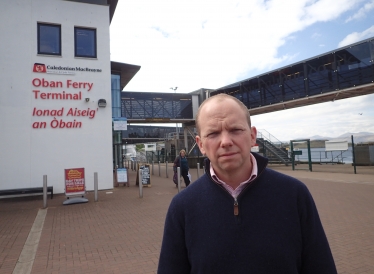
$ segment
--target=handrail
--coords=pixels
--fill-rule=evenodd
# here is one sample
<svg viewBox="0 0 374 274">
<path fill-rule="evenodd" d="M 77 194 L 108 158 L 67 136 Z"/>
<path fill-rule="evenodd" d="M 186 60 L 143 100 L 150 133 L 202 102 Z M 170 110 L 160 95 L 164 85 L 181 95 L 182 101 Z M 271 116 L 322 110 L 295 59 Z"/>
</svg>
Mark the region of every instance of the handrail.
<svg viewBox="0 0 374 274">
<path fill-rule="evenodd" d="M 268 141 L 272 144 L 276 146 L 280 146 L 282 149 L 283 145 L 283 142 L 278 139 L 267 131 L 268 130 L 262 129 L 258 129 L 257 132 L 257 136 L 258 138 L 262 138 Z M 265 132 L 266 134 L 263 133 Z"/>
</svg>

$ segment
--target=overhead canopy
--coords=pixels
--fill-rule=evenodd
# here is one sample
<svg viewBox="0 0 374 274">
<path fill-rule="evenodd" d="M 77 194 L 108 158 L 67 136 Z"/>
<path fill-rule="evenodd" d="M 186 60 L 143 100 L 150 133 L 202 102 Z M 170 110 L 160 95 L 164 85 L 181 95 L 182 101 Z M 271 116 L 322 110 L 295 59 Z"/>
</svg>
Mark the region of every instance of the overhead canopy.
<svg viewBox="0 0 374 274">
<path fill-rule="evenodd" d="M 118 1 L 119 0 L 107 0 L 107 4 L 109 5 L 110 21 L 111 22 L 114 15 L 115 11 Z"/>
<path fill-rule="evenodd" d="M 110 22 L 111 22 L 115 12 L 118 1 L 119 0 L 70 0 L 68 1 L 79 2 L 91 4 L 102 5 L 108 5 L 109 7 L 109 12 Z"/>
<path fill-rule="evenodd" d="M 116 62 L 111 61 L 111 69 L 112 73 L 116 73 L 120 74 L 121 78 L 121 84 L 120 82 L 121 88 L 122 91 L 124 88 L 130 81 L 138 71 L 139 71 L 141 67 L 137 65 L 133 65 L 124 63 Z"/>
</svg>

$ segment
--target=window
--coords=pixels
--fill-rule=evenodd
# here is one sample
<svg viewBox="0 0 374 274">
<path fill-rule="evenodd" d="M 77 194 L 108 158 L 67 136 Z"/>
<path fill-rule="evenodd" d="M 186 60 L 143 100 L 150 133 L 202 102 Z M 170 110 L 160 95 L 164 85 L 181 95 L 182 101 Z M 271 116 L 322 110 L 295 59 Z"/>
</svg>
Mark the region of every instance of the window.
<svg viewBox="0 0 374 274">
<path fill-rule="evenodd" d="M 38 43 L 38 54 L 57 55 L 61 55 L 61 26 L 59 25 L 46 24 L 38 23 L 37 27 Z"/>
<path fill-rule="evenodd" d="M 95 58 L 97 57 L 96 46 L 96 30 L 94 29 L 82 28 L 76 27 L 74 28 L 75 48 L 75 56 L 78 57 L 82 57 Z"/>
<path fill-rule="evenodd" d="M 120 79 L 120 75 L 111 73 L 111 93 L 112 113 L 112 117 L 121 117 L 121 98 Z"/>
</svg>

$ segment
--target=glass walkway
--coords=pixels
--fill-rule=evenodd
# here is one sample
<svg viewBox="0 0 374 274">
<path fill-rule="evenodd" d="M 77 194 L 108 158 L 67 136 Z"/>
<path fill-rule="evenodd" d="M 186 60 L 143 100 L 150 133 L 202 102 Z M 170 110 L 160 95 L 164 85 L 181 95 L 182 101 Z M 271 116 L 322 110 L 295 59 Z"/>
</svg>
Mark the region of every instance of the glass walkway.
<svg viewBox="0 0 374 274">
<path fill-rule="evenodd" d="M 261 114 L 286 109 L 370 94 L 374 92 L 374 37 L 324 54 L 271 71 L 267 73 L 228 85 L 214 90 L 202 89 L 187 94 L 169 93 L 135 92 L 121 92 L 121 116 L 126 117 L 129 123 L 180 123 L 193 124 L 195 114 L 201 102 L 209 96 L 213 96 L 219 93 L 227 93 L 241 100 L 248 108 L 251 115 Z"/>
</svg>

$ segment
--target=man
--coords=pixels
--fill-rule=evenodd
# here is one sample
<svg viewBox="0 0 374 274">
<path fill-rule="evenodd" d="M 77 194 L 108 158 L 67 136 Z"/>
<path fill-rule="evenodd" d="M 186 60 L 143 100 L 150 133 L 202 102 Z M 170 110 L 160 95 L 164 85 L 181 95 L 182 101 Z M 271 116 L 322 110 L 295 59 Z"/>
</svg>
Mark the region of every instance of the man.
<svg viewBox="0 0 374 274">
<path fill-rule="evenodd" d="M 196 124 L 198 134 L 196 141 L 202 153 L 209 157 L 205 161 L 205 174 L 187 188 L 173 198 L 166 217 L 163 240 L 157 273 L 238 273 L 289 274 L 298 273 L 329 274 L 337 273 L 333 258 L 315 205 L 310 193 L 304 184 L 293 178 L 267 168 L 267 159 L 249 152 L 256 141 L 256 128 L 251 126 L 250 118 L 247 108 L 237 99 L 225 94 L 219 94 L 204 101 L 198 110 Z"/>
<path fill-rule="evenodd" d="M 174 161 L 173 168 L 174 173 L 177 173 L 177 167 L 180 167 L 181 172 L 181 176 L 183 177 L 186 187 L 190 184 L 189 174 L 189 170 L 188 161 L 186 155 L 186 151 L 183 149 L 182 149 L 179 154 L 180 155 L 176 157 Z M 176 186 L 178 186 L 177 184 L 176 182 Z"/>
</svg>

